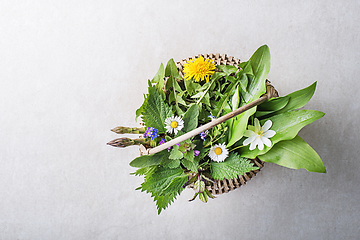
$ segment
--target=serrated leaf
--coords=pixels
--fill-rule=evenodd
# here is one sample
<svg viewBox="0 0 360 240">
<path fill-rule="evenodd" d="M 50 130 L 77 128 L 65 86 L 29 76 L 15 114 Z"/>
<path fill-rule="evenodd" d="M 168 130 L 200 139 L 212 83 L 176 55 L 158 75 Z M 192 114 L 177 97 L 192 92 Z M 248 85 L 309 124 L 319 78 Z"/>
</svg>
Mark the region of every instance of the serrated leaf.
<svg viewBox="0 0 360 240">
<path fill-rule="evenodd" d="M 145 181 L 141 185 L 141 190 L 152 194 L 152 196 L 156 202 L 157 207 L 158 211 L 158 214 L 160 214 L 161 210 L 164 209 L 176 199 L 176 196 L 181 192 L 172 192 L 168 191 L 168 194 L 163 194 L 164 190 L 168 188 L 171 184 L 175 178 L 185 176 L 184 171 L 180 167 L 172 169 L 162 167 L 158 167 L 154 173 L 149 177 L 145 178 Z"/>
<path fill-rule="evenodd" d="M 169 159 L 179 159 L 183 158 L 183 154 L 180 150 L 179 152 L 179 147 L 178 145 L 174 145 L 172 149 L 171 150 L 170 154 Z"/>
<path fill-rule="evenodd" d="M 171 108 L 166 104 L 158 91 L 155 87 L 149 87 L 149 94 L 147 98 L 147 103 L 143 108 L 142 117 L 143 121 L 147 127 L 153 127 L 157 129 L 158 129 L 159 134 L 164 133 L 166 132 L 165 125 L 165 120 L 166 118 L 171 116 L 172 115 Z"/>
<path fill-rule="evenodd" d="M 156 203 L 157 208 L 158 212 L 158 214 L 160 214 L 162 210 L 166 209 L 171 203 L 173 203 L 176 198 L 176 196 L 179 194 L 175 193 L 171 193 L 173 194 L 163 195 L 156 195 L 154 196 L 154 200 Z"/>
<path fill-rule="evenodd" d="M 195 158 L 194 154 L 194 150 L 191 150 L 184 153 L 184 158 L 185 158 L 190 161 L 192 161 L 190 162 L 194 161 L 194 156 Z"/>
<path fill-rule="evenodd" d="M 230 155 L 226 158 L 224 162 L 212 162 L 210 163 L 211 173 L 212 177 L 217 180 L 228 179 L 236 178 L 238 175 L 242 175 L 247 172 L 258 169 L 258 167 L 254 166 L 253 165 L 247 158 L 240 157 L 237 153 L 230 153 Z"/>
<path fill-rule="evenodd" d="M 161 195 L 165 195 L 175 193 L 181 193 L 184 188 L 183 189 L 183 185 L 188 181 L 188 176 L 186 175 L 183 176 L 175 177 L 169 185 L 169 186 L 164 189 L 161 194 Z"/>
<path fill-rule="evenodd" d="M 157 167 L 155 164 L 154 166 L 150 166 L 137 169 L 134 173 L 131 173 L 131 175 L 140 176 L 144 175 L 147 176 L 151 175 L 156 169 Z"/>
<path fill-rule="evenodd" d="M 180 168 L 173 168 L 173 169 L 162 167 L 158 167 L 155 171 L 150 177 L 144 179 L 146 180 L 141 184 L 142 191 L 150 192 L 154 195 L 161 195 L 162 191 L 167 188 L 172 181 L 175 177 L 183 176 L 184 175 L 184 171 L 179 167 Z"/>
<path fill-rule="evenodd" d="M 168 158 L 170 159 L 164 159 L 160 164 L 161 166 L 169 168 L 178 168 L 180 165 L 180 160 L 178 159 L 172 159 Z"/>
<path fill-rule="evenodd" d="M 196 173 L 197 171 L 198 173 L 199 163 L 197 160 L 193 161 L 191 161 L 187 159 L 183 158 L 185 159 L 181 159 L 181 162 L 185 168 L 191 171 Z"/>
<path fill-rule="evenodd" d="M 274 163 L 282 166 L 294 169 L 298 169 L 303 168 L 311 172 L 315 172 L 326 173 L 325 167 L 321 159 L 314 149 L 309 146 L 301 137 L 297 136 L 294 139 L 280 142 L 274 145 L 270 151 L 263 155 L 259 156 L 262 161 Z"/>
</svg>

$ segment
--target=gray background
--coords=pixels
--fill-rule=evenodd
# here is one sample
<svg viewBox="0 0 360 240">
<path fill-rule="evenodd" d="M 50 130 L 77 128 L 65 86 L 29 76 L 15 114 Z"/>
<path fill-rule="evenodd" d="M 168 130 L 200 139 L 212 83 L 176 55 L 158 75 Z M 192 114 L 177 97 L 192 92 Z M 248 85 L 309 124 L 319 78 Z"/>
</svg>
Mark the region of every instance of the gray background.
<svg viewBox="0 0 360 240">
<path fill-rule="evenodd" d="M 360 239 L 359 174 L 359 97 L 360 53 L 360 0 L 318 1 L 255 0 L 233 1 L 106 1 L 102 0 L 18 1 L 0 2 L 0 185 L 0 239 L 253 239 Z M 225 53 L 246 61 L 256 49 L 265 43 L 270 47 L 272 62 L 269 78 L 282 96 L 318 81 L 318 88 L 306 108 L 324 111 L 325 117 L 304 128 L 299 134 L 321 155 L 328 174 L 311 173 L 304 170 L 293 170 L 270 164 L 244 187 L 203 204 L 199 201 L 188 203 L 193 193 L 189 188 L 166 210 L 159 216 L 150 195 L 134 190 L 142 182 L 141 178 L 128 175 L 135 170 L 127 164 L 139 154 L 137 147 L 122 149 L 108 147 L 105 143 L 119 136 L 109 130 L 119 125 L 136 126 L 135 111 L 141 104 L 147 88 L 147 79 L 153 77 L 161 62 L 165 63 L 171 58 L 178 60 L 201 53 Z"/>
</svg>

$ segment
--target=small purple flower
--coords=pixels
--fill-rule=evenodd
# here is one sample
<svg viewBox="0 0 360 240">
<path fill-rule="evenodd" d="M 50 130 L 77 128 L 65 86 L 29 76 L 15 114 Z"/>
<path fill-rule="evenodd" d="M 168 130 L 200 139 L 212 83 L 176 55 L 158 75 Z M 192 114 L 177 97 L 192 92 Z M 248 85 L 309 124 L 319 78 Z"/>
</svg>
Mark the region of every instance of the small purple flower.
<svg viewBox="0 0 360 240">
<path fill-rule="evenodd" d="M 204 141 L 206 136 L 208 135 L 208 130 L 207 130 L 203 132 L 202 132 L 199 134 L 202 140 Z"/>
<path fill-rule="evenodd" d="M 194 150 L 194 156 L 198 156 L 200 153 L 200 151 L 198 150 Z"/>
<path fill-rule="evenodd" d="M 161 142 L 160 140 L 159 145 L 161 145 L 165 143 L 167 141 L 165 139 L 161 138 Z"/>
<path fill-rule="evenodd" d="M 158 131 L 158 130 L 152 127 L 148 127 L 143 136 L 144 138 L 151 137 L 152 140 L 159 136 Z"/>
<path fill-rule="evenodd" d="M 178 144 L 174 144 L 180 147 L 181 146 L 180 143 L 176 143 Z"/>
</svg>

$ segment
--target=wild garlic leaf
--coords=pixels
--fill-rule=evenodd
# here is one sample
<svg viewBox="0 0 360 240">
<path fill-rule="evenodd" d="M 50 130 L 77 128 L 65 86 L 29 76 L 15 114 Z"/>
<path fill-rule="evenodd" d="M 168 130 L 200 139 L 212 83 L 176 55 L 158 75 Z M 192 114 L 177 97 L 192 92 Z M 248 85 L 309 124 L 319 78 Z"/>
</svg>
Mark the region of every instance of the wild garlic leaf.
<svg viewBox="0 0 360 240">
<path fill-rule="evenodd" d="M 290 99 L 287 105 L 276 113 L 277 114 L 300 108 L 304 106 L 312 97 L 314 93 L 316 88 L 317 82 L 314 82 L 313 84 L 303 89 L 296 91 L 285 96 L 285 97 L 289 97 Z"/>
<path fill-rule="evenodd" d="M 236 178 L 238 175 L 242 175 L 246 172 L 247 172 L 258 169 L 259 168 L 255 166 L 246 158 L 241 157 L 236 153 L 230 153 L 230 155 L 226 158 L 224 162 L 211 162 L 210 164 L 211 174 L 214 179 L 219 180 L 232 178 Z"/>
<path fill-rule="evenodd" d="M 247 88 L 248 91 L 242 93 L 242 97 L 244 101 L 241 105 L 247 104 L 257 99 L 266 92 L 266 78 L 270 70 L 270 52 L 268 46 L 264 45 L 259 48 L 256 51 L 252 56 L 249 61 L 253 75 L 247 74 L 249 81 Z M 231 146 L 243 137 L 245 131 L 247 126 L 249 117 L 257 111 L 255 107 L 239 115 L 235 119 L 232 127 L 227 146 L 229 147 Z M 245 71 L 250 72 L 250 68 Z M 247 66 L 245 65 L 244 72 Z"/>
<path fill-rule="evenodd" d="M 304 168 L 309 171 L 312 172 L 326 173 L 325 167 L 321 159 L 314 149 L 298 136 L 297 136 L 291 140 L 282 141 L 274 145 L 270 151 L 263 155 L 258 156 L 262 161 L 274 163 L 288 168 L 297 169 Z"/>
<path fill-rule="evenodd" d="M 270 139 L 272 143 L 271 148 L 265 145 L 263 151 L 256 148 L 253 150 L 249 150 L 249 147 L 244 147 L 239 150 L 242 157 L 253 158 L 257 156 L 262 155 L 269 151 L 273 146 L 275 144 L 280 141 L 293 139 L 303 127 L 307 125 L 324 116 L 324 113 L 319 111 L 313 110 L 295 110 L 279 114 L 278 114 L 269 118 L 264 119 L 259 122 L 263 125 L 267 120 L 271 120 L 273 124 L 270 129 L 275 131 L 277 133 Z"/>
</svg>

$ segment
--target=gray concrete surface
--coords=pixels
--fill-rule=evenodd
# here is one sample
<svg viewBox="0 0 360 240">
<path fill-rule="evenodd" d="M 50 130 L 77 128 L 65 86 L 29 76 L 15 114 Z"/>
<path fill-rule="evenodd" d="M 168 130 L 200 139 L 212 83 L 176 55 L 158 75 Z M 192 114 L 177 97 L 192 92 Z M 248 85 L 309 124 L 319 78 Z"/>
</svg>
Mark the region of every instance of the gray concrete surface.
<svg viewBox="0 0 360 240">
<path fill-rule="evenodd" d="M 0 6 L 0 193 L 0 239 L 293 239 L 360 239 L 359 142 L 360 124 L 359 97 L 360 53 L 360 0 L 323 1 L 248 0 L 242 1 L 116 1 L 112 0 L 31 1 L 1 1 Z M 328 174 L 309 173 L 305 170 L 292 170 L 270 164 L 244 187 L 204 204 L 198 201 L 187 203 L 192 196 L 192 190 L 185 190 L 177 201 L 159 216 L 150 195 L 134 190 L 143 180 L 128 174 L 134 171 L 128 164 L 138 153 L 138 148 L 119 149 L 106 146 L 107 142 L 117 137 L 110 129 L 119 125 L 136 126 L 135 111 L 140 105 L 147 90 L 147 79 L 153 77 L 161 62 L 166 63 L 169 58 L 177 60 L 201 53 L 226 53 L 246 61 L 261 44 L 268 44 L 273 59 L 269 78 L 282 96 L 318 81 L 317 92 L 305 108 L 320 110 L 326 113 L 325 117 L 306 127 L 299 133 L 322 157 Z"/>
</svg>

